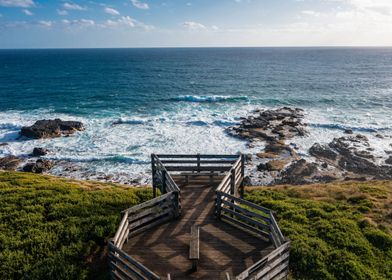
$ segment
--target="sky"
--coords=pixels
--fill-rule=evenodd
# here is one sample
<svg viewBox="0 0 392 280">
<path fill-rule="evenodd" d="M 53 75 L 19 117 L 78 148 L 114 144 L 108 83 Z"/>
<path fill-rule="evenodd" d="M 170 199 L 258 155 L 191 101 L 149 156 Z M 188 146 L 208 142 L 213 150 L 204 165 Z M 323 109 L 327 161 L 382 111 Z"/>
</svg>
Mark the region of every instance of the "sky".
<svg viewBox="0 0 392 280">
<path fill-rule="evenodd" d="M 392 0 L 184 0 L 115 0 L 109 1 L 91 0 L 0 0 L 0 48 L 96 48 L 119 47 L 202 47 L 289 46 L 392 46 Z"/>
</svg>

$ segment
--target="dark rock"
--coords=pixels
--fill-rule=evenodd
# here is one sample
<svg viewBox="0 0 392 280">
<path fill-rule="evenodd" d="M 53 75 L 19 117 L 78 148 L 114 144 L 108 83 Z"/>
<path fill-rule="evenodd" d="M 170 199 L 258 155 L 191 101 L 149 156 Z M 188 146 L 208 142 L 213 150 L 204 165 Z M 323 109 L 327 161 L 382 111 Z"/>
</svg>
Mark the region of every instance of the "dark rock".
<svg viewBox="0 0 392 280">
<path fill-rule="evenodd" d="M 22 161 L 21 159 L 15 156 L 5 156 L 7 157 L 0 158 L 0 169 L 9 171 L 16 170 L 18 166 Z"/>
<path fill-rule="evenodd" d="M 40 120 L 35 122 L 32 126 L 26 127 L 22 127 L 20 134 L 25 137 L 35 139 L 61 137 L 59 136 L 69 135 L 77 131 L 85 130 L 82 123 L 77 121 L 63 121 L 60 119 L 55 119 L 53 120 Z"/>
<path fill-rule="evenodd" d="M 385 163 L 388 164 L 392 165 L 392 156 L 389 157 L 389 158 L 385 160 Z"/>
<path fill-rule="evenodd" d="M 322 183 L 327 183 L 332 182 L 338 180 L 338 178 L 330 175 L 323 175 L 321 176 L 316 176 L 311 179 L 314 181 L 316 181 Z"/>
<path fill-rule="evenodd" d="M 349 134 L 353 134 L 353 130 L 351 129 L 346 129 L 345 128 L 344 133 Z"/>
<path fill-rule="evenodd" d="M 308 163 L 305 159 L 301 159 L 299 160 L 294 162 L 285 169 L 281 174 L 281 179 L 275 181 L 279 184 L 298 184 L 309 183 L 310 179 L 304 177 L 309 177 L 319 170 L 316 163 Z"/>
<path fill-rule="evenodd" d="M 355 152 L 354 150 L 354 155 L 355 155 L 359 157 L 370 159 L 374 159 L 374 155 L 373 155 L 368 151 L 362 151 L 356 150 Z"/>
<path fill-rule="evenodd" d="M 382 139 L 384 139 L 384 136 L 380 134 L 376 134 L 375 137 Z"/>
<path fill-rule="evenodd" d="M 43 159 L 39 159 L 34 163 L 29 163 L 24 166 L 23 169 L 24 172 L 41 173 L 45 172 L 51 169 L 53 166 L 54 165 L 52 161 L 47 160 Z"/>
<path fill-rule="evenodd" d="M 324 158 L 332 160 L 336 160 L 337 156 L 337 153 L 335 152 L 329 147 L 325 145 L 320 145 L 319 143 L 315 143 L 309 150 L 309 153 L 317 158 Z"/>
<path fill-rule="evenodd" d="M 44 155 L 48 154 L 49 151 L 48 150 L 44 148 L 40 148 L 36 147 L 35 149 L 34 147 L 32 154 L 30 154 L 34 157 L 44 156 Z"/>
<path fill-rule="evenodd" d="M 0 146 L 8 146 L 8 143 L 4 142 L 5 143 L 0 143 Z"/>
<path fill-rule="evenodd" d="M 261 163 L 257 166 L 257 170 L 260 171 L 267 171 L 268 169 L 266 164 L 265 163 Z"/>
<path fill-rule="evenodd" d="M 321 165 L 321 167 L 326 169 L 327 167 L 328 169 L 328 164 L 325 162 L 324 161 Z"/>
</svg>

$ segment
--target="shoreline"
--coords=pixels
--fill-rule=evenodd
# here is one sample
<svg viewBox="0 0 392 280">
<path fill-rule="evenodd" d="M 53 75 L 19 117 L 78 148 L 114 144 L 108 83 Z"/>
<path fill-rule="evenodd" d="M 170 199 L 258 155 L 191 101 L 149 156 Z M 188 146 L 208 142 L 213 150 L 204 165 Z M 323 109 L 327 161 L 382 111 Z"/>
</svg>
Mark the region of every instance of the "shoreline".
<svg viewBox="0 0 392 280">
<path fill-rule="evenodd" d="M 374 145 L 369 144 L 369 139 L 361 133 L 356 133 L 351 129 L 345 129 L 345 133 L 336 136 L 330 132 L 334 137 L 332 141 L 325 143 L 311 142 L 310 149 L 304 148 L 303 142 L 313 138 L 313 127 L 307 123 L 308 112 L 298 108 L 290 107 L 283 107 L 276 109 L 257 109 L 237 117 L 237 122 L 222 128 L 228 138 L 245 145 L 248 160 L 246 169 L 248 174 L 247 183 L 251 185 L 274 185 L 282 183 L 304 184 L 335 181 L 350 180 L 388 179 L 392 177 L 392 149 L 381 151 L 384 155 L 380 157 L 380 151 L 375 152 Z M 41 147 L 36 147 L 31 153 L 9 159 L 17 162 L 12 166 L 17 170 L 31 171 L 37 168 L 43 172 L 56 176 L 74 179 L 83 179 L 132 185 L 145 185 L 151 182 L 151 175 L 148 162 L 142 162 L 129 159 L 125 156 L 114 154 L 101 159 L 86 161 L 76 161 L 61 159 L 45 148 L 45 144 L 52 136 L 46 137 L 39 142 Z M 55 141 L 75 141 L 75 136 L 79 138 L 90 132 L 85 131 L 82 123 L 74 121 L 64 121 L 68 125 L 76 125 L 76 129 L 72 126 L 59 135 L 55 135 Z M 373 136 L 387 142 L 392 137 L 375 131 Z M 88 168 L 90 163 L 108 165 L 100 170 L 92 170 Z M 0 158 L 0 168 L 4 168 L 7 163 L 2 163 L 5 157 Z M 119 126 L 131 124 L 120 122 L 111 125 Z M 118 171 L 113 173 L 114 166 L 119 166 Z M 144 122 L 140 122 L 135 125 L 144 126 Z M 2 143 L 1 147 L 7 147 L 7 143 Z M 34 155 L 36 149 L 41 150 Z M 135 174 L 135 168 L 140 169 Z"/>
</svg>

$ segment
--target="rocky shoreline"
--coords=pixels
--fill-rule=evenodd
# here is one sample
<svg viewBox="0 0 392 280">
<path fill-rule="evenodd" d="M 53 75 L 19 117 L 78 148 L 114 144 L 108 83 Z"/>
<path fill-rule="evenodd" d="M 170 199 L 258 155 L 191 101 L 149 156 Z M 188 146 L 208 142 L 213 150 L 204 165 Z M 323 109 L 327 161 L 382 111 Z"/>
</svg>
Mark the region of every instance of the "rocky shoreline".
<svg viewBox="0 0 392 280">
<path fill-rule="evenodd" d="M 307 125 L 304 121 L 304 114 L 302 109 L 285 107 L 274 110 L 255 111 L 252 115 L 242 119 L 239 125 L 228 128 L 228 133 L 237 137 L 247 140 L 249 146 L 265 145 L 257 154 L 248 155 L 247 170 L 250 175 L 247 179 L 247 184 L 252 185 L 303 184 L 349 180 L 392 179 L 392 151 L 384 151 L 387 158 L 384 162 L 371 152 L 375 151 L 371 146 L 367 137 L 360 134 L 354 135 L 353 131 L 345 130 L 346 136 L 335 138 L 328 144 L 315 143 L 308 151 L 309 155 L 301 157 L 296 151 L 298 147 L 291 140 L 295 137 L 304 137 L 308 136 Z M 385 137 L 380 134 L 376 137 Z"/>
<path fill-rule="evenodd" d="M 248 116 L 241 118 L 239 124 L 227 128 L 227 134 L 244 139 L 251 148 L 258 151 L 247 156 L 246 173 L 250 175 L 246 178 L 247 185 L 307 184 L 311 183 L 352 180 L 392 179 L 392 143 L 390 151 L 386 150 L 384 157 L 377 156 L 367 137 L 361 134 L 356 134 L 351 130 L 346 130 L 344 136 L 338 137 L 326 144 L 314 143 L 308 150 L 306 155 L 300 154 L 295 139 L 309 136 L 308 124 L 304 122 L 305 112 L 298 108 L 283 107 L 275 110 L 257 110 Z M 37 173 L 53 173 L 52 170 L 56 169 L 55 175 L 63 176 L 77 172 L 81 173 L 83 178 L 97 180 L 137 185 L 148 183 L 148 179 L 136 178 L 130 178 L 129 174 L 94 174 L 83 171 L 81 166 L 69 162 L 50 159 L 51 151 L 41 147 L 35 147 L 31 153 L 20 157 L 12 156 L 7 156 L 0 158 L 0 170 L 14 170 Z M 40 139 L 70 136 L 76 132 L 84 130 L 84 124 L 76 121 L 63 121 L 59 119 L 40 120 L 28 127 L 22 127 L 20 133 L 20 139 Z M 376 137 L 392 137 L 390 136 L 377 134 Z"/>
</svg>

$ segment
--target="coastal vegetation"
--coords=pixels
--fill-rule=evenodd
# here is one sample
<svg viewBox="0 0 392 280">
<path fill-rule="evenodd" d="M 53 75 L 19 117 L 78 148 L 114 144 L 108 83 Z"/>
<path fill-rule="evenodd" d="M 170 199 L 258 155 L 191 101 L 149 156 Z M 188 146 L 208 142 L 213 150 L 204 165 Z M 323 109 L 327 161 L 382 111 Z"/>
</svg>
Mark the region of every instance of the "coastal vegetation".
<svg viewBox="0 0 392 280">
<path fill-rule="evenodd" d="M 77 181 L 49 176 L 18 172 L 0 172 L 0 279 L 106 279 L 108 270 L 105 255 L 106 246 L 108 238 L 113 237 L 120 220 L 120 212 L 126 208 L 140 203 L 151 198 L 152 192 L 146 188 L 132 188 L 111 184 L 86 181 Z"/>
<path fill-rule="evenodd" d="M 114 184 L 85 181 L 79 181 L 49 176 L 18 172 L 0 172 L 0 279 L 107 279 L 106 245 L 109 238 L 113 237 L 120 220 L 120 212 L 127 207 L 138 204 L 151 198 L 153 193 L 147 188 L 132 188 Z M 245 198 L 250 201 L 275 210 L 282 233 L 292 241 L 290 257 L 291 279 L 392 279 L 392 181 L 367 181 L 365 182 L 339 182 L 298 186 L 250 187 L 246 189 Z"/>
<path fill-rule="evenodd" d="M 392 181 L 368 181 L 366 182 L 338 182 L 327 184 L 317 184 L 301 186 L 281 186 L 253 188 L 248 188 L 244 195 L 246 199 L 274 210 L 278 218 L 278 222 L 283 234 L 292 241 L 290 256 L 290 269 L 293 279 L 392 279 Z"/>
</svg>

